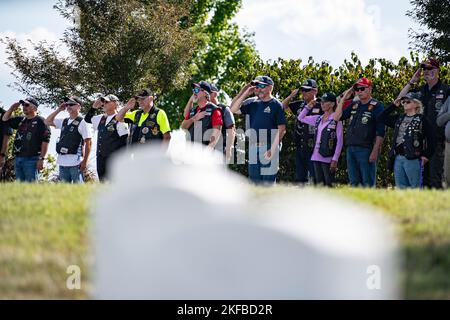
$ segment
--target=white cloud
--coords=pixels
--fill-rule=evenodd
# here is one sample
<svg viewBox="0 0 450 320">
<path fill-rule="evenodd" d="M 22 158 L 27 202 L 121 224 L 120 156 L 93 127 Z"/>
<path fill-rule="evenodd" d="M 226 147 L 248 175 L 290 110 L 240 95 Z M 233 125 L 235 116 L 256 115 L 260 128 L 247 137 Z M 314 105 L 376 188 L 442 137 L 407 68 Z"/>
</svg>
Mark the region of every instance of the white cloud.
<svg viewBox="0 0 450 320">
<path fill-rule="evenodd" d="M 35 43 L 42 41 L 46 41 L 49 43 L 55 43 L 60 45 L 60 53 L 65 56 L 69 53 L 64 45 L 62 45 L 57 34 L 44 27 L 37 27 L 28 32 L 22 33 L 17 33 L 9 30 L 0 32 L 0 38 L 4 39 L 6 37 L 13 38 L 17 40 L 19 44 L 27 49 L 30 54 L 34 52 L 32 43 L 29 40 Z M 8 84 L 13 83 L 15 79 L 11 76 L 12 69 L 6 65 L 7 59 L 6 46 L 0 42 L 0 103 L 10 103 L 10 102 L 16 94 L 13 90 L 7 87 Z"/>
<path fill-rule="evenodd" d="M 327 60 L 335 66 L 342 64 L 344 59 L 350 57 L 351 51 L 355 51 L 363 62 L 367 62 L 369 58 L 382 57 L 395 60 L 407 53 L 407 27 L 399 29 L 392 21 L 383 21 L 383 8 L 378 5 L 370 5 L 364 0 L 318 0 L 314 1 L 296 0 L 263 1 L 244 0 L 243 8 L 234 20 L 241 26 L 256 32 L 256 38 L 257 48 L 265 59 L 290 58 L 301 58 L 305 60 L 310 56 L 314 57 L 316 61 Z"/>
<path fill-rule="evenodd" d="M 37 27 L 26 33 L 16 33 L 12 31 L 8 31 L 0 32 L 0 38 L 4 38 L 7 37 L 16 39 L 20 45 L 25 47 L 29 52 L 33 52 L 33 46 L 30 40 L 34 43 L 37 43 L 41 41 L 46 41 L 49 43 L 56 43 L 60 44 L 58 36 L 54 33 L 46 28 L 42 27 Z M 0 68 L 2 75 L 0 76 L 4 77 L 4 72 L 10 72 L 11 70 L 4 64 L 7 60 L 6 48 L 4 44 L 0 43 Z M 65 50 L 64 46 L 61 46 L 61 52 L 63 55 L 67 54 L 67 50 Z"/>
</svg>

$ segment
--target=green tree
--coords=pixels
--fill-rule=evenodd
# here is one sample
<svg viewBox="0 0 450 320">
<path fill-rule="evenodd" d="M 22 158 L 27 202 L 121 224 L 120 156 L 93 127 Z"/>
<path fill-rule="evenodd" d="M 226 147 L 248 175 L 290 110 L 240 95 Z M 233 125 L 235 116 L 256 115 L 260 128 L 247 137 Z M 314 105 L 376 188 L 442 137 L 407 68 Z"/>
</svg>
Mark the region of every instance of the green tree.
<svg viewBox="0 0 450 320">
<path fill-rule="evenodd" d="M 312 78 L 317 80 L 319 87 L 319 95 L 329 91 L 339 94 L 345 92 L 360 76 L 365 76 L 373 80 L 374 84 L 373 97 L 383 102 L 386 106 L 392 102 L 417 69 L 420 63 L 419 57 L 412 53 L 410 59 L 402 58 L 396 63 L 387 60 L 382 58 L 372 59 L 364 66 L 356 55 L 352 54 L 350 59 L 344 61 L 343 65 L 336 68 L 325 62 L 315 62 L 311 56 L 305 63 L 301 60 L 288 60 L 280 59 L 264 63 L 258 60 L 246 70 L 236 70 L 235 77 L 232 82 L 228 83 L 232 96 L 236 95 L 244 83 L 248 83 L 255 75 L 269 75 L 275 81 L 274 96 L 280 100 L 286 98 L 292 90 L 298 88 L 305 79 Z M 287 112 L 287 133 L 283 141 L 283 147 L 280 164 L 279 179 L 284 182 L 295 182 L 295 155 L 294 132 L 295 119 L 293 115 Z M 381 187 L 394 186 L 393 175 L 386 169 L 387 156 L 392 140 L 392 130 L 388 129 L 381 155 L 378 160 L 377 185 Z M 338 164 L 337 182 L 343 184 L 348 183 L 344 148 Z M 444 67 L 441 71 L 441 78 L 450 81 L 449 67 Z M 247 168 L 241 165 L 232 165 L 233 169 L 245 175 Z M 244 129 L 244 117 L 237 117 L 237 126 Z"/>
<path fill-rule="evenodd" d="M 425 28 L 425 30 L 410 30 L 410 34 L 413 46 L 424 53 L 437 56 L 445 62 L 450 62 L 450 0 L 411 0 L 412 9 L 408 11 L 407 15 L 411 17 L 418 22 L 420 26 Z"/>
<path fill-rule="evenodd" d="M 180 123 L 182 110 L 190 95 L 190 82 L 202 79 L 216 81 L 220 85 L 229 81 L 231 70 L 244 67 L 257 56 L 250 34 L 240 35 L 237 24 L 230 22 L 241 6 L 241 1 L 223 0 L 154 0 L 150 1 L 140 0 L 59 0 L 54 7 L 62 16 L 74 24 L 64 32 L 62 42 L 68 48 L 69 56 L 63 56 L 58 46 L 44 42 L 34 43 L 34 54 L 28 52 L 13 39 L 2 39 L 6 43 L 9 64 L 16 79 L 14 87 L 23 93 L 33 96 L 42 102 L 54 107 L 64 95 L 77 94 L 89 103 L 95 93 L 115 93 L 123 102 L 134 95 L 140 88 L 150 87 L 159 95 L 158 104 L 165 109 L 174 128 Z"/>
<path fill-rule="evenodd" d="M 233 83 L 236 76 L 236 70 L 248 70 L 259 59 L 251 33 L 241 34 L 237 24 L 231 21 L 241 7 L 241 0 L 202 0 L 194 3 L 189 15 L 189 23 L 199 36 L 196 51 L 190 65 L 190 75 L 188 83 L 162 98 L 160 102 L 168 111 L 169 118 L 176 127 L 182 122 L 182 110 L 192 94 L 190 83 L 202 80 L 214 82 L 222 91 L 222 99 L 226 97 L 224 93 L 230 95 L 229 83 Z"/>
<path fill-rule="evenodd" d="M 9 63 L 17 80 L 14 85 L 17 90 L 36 97 L 42 103 L 54 105 L 65 95 L 76 94 L 88 101 L 93 94 L 98 92 L 115 94 L 122 99 L 126 99 L 133 95 L 140 87 L 149 86 L 164 94 L 184 83 L 188 77 L 188 67 L 195 50 L 194 44 L 198 41 L 198 36 L 190 26 L 181 23 L 189 14 L 189 9 L 195 1 L 191 0 L 167 1 L 163 0 L 144 1 L 130 0 L 99 0 L 95 1 L 77 0 L 59 0 L 54 7 L 62 16 L 73 23 L 64 33 L 62 41 L 69 51 L 69 56 L 62 56 L 58 46 L 44 42 L 34 43 L 35 55 L 29 53 L 13 39 L 3 39 L 7 46 Z"/>
</svg>

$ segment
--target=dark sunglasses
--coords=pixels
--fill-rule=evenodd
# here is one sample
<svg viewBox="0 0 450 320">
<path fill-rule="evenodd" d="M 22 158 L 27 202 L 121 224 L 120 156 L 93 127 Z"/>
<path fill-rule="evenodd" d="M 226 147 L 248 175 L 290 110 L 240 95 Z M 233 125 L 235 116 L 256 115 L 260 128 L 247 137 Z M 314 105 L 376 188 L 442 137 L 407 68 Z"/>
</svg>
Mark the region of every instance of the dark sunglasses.
<svg viewBox="0 0 450 320">
<path fill-rule="evenodd" d="M 412 103 L 412 101 L 410 100 L 403 100 L 402 103 L 402 105 L 406 105 Z"/>
<path fill-rule="evenodd" d="M 301 92 L 305 92 L 306 93 L 312 91 L 312 89 L 301 88 Z"/>
<path fill-rule="evenodd" d="M 27 103 L 22 103 L 22 106 L 27 107 L 31 106 L 31 104 Z"/>
<path fill-rule="evenodd" d="M 264 89 L 269 85 L 259 83 L 257 85 L 256 83 L 256 88 L 263 89 Z"/>
<path fill-rule="evenodd" d="M 362 92 L 366 90 L 368 88 L 366 87 L 359 87 L 354 89 L 356 93 L 357 92 Z"/>
<path fill-rule="evenodd" d="M 78 104 L 74 103 L 66 103 L 65 105 L 70 107 L 71 106 L 75 106 Z"/>
</svg>

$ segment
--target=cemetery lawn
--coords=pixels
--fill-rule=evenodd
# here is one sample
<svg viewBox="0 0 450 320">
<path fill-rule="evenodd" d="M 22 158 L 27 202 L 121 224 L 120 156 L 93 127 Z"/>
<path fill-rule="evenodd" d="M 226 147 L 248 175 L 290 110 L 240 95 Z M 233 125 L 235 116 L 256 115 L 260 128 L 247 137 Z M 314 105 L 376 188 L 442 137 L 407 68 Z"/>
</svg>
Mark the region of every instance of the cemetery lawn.
<svg viewBox="0 0 450 320">
<path fill-rule="evenodd" d="M 89 245 L 89 206 L 96 193 L 104 187 L 100 185 L 92 184 L 74 186 L 68 185 L 41 184 L 37 185 L 21 184 L 0 184 L 0 299 L 87 299 L 92 291 L 89 269 L 93 260 Z M 324 191 L 372 205 L 383 210 L 387 216 L 396 222 L 404 260 L 401 283 L 404 299 L 450 299 L 450 191 L 415 191 L 371 190 L 340 188 Z M 81 267 L 81 290 L 68 290 L 66 286 L 67 268 L 70 264 Z M 302 191 L 291 187 L 280 186 L 273 189 L 255 189 L 255 197 L 261 197 L 270 192 L 286 192 L 285 188 L 290 188 L 289 193 Z"/>
</svg>

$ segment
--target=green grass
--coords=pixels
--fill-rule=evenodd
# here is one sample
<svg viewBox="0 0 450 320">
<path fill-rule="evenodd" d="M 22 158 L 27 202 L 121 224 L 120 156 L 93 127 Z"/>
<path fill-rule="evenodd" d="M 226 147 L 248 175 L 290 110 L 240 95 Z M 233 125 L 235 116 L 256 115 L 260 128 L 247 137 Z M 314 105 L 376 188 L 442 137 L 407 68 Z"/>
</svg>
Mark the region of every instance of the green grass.
<svg viewBox="0 0 450 320">
<path fill-rule="evenodd" d="M 0 184 L 0 299 L 34 298 L 55 299 L 73 299 L 88 298 L 91 289 L 88 272 L 92 259 L 89 254 L 89 224 L 88 207 L 93 194 L 102 187 L 98 185 L 72 186 L 68 185 L 48 185 Z M 326 191 L 373 205 L 381 209 L 396 222 L 405 261 L 402 276 L 403 297 L 409 299 L 450 299 L 450 191 L 418 191 L 368 190 L 342 188 L 334 190 Z M 69 265 L 79 265 L 82 271 L 82 290 L 67 290 L 66 285 L 67 274 L 66 270 Z M 257 196 L 273 191 L 273 189 L 264 189 L 259 192 Z M 277 187 L 277 191 L 286 187 Z"/>
</svg>

